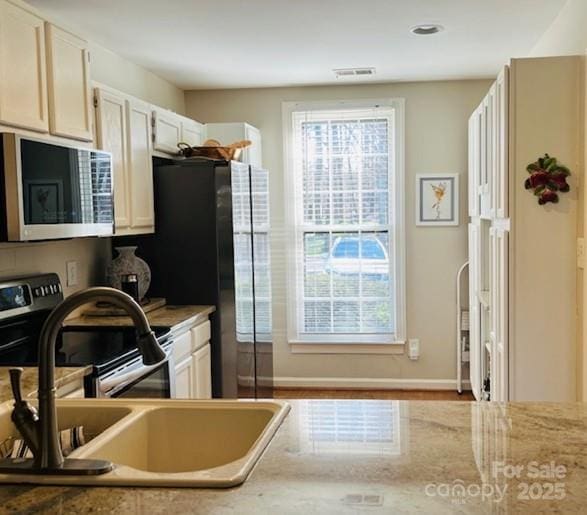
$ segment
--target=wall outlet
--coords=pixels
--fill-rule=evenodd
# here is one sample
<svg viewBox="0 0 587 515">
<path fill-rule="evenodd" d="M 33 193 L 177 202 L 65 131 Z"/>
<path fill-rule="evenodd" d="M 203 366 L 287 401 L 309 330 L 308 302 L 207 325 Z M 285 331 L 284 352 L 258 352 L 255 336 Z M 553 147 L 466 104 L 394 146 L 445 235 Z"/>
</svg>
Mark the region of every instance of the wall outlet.
<svg viewBox="0 0 587 515">
<path fill-rule="evenodd" d="M 584 238 L 578 238 L 577 241 L 577 266 L 580 270 L 585 268 L 585 243 Z"/>
<path fill-rule="evenodd" d="M 408 355 L 409 359 L 414 360 L 418 360 L 420 356 L 420 340 L 418 339 L 410 339 L 408 343 Z"/>
<path fill-rule="evenodd" d="M 78 272 L 78 261 L 67 261 L 66 264 L 66 270 L 67 286 L 70 287 L 77 286 L 79 281 Z"/>
</svg>

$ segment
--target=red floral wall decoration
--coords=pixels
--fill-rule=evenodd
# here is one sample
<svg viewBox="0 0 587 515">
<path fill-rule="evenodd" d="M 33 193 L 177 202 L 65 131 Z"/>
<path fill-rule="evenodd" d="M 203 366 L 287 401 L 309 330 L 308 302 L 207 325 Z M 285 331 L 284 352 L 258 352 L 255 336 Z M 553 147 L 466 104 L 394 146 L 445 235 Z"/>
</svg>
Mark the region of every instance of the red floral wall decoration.
<svg viewBox="0 0 587 515">
<path fill-rule="evenodd" d="M 566 180 L 571 174 L 570 170 L 566 167 L 557 163 L 557 159 L 546 154 L 535 162 L 528 165 L 527 170 L 530 175 L 525 182 L 525 189 L 533 191 L 534 195 L 538 197 L 538 204 L 543 205 L 549 202 L 558 203 L 559 199 L 559 193 L 569 192 L 570 187 Z"/>
</svg>

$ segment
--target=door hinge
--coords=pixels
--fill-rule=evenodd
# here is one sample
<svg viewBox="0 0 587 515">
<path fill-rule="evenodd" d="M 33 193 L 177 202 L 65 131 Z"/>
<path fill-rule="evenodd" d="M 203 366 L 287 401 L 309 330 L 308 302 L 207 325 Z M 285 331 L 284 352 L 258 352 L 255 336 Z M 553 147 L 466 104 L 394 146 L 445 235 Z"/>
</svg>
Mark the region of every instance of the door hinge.
<svg viewBox="0 0 587 515">
<path fill-rule="evenodd" d="M 97 108 L 98 106 L 98 100 L 97 96 L 94 96 L 93 99 L 93 104 L 94 108 Z"/>
</svg>

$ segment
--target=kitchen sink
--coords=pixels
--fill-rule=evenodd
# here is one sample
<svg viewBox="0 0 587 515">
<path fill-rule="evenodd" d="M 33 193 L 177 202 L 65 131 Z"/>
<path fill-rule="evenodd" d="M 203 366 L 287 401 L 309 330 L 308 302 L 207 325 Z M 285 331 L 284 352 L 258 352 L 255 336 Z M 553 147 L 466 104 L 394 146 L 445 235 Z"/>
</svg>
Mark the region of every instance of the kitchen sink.
<svg viewBox="0 0 587 515">
<path fill-rule="evenodd" d="M 243 483 L 289 411 L 289 404 L 280 401 L 194 400 L 65 399 L 57 401 L 60 428 L 82 425 L 91 438 L 87 444 L 73 452 L 68 458 L 109 460 L 114 463 L 114 471 L 97 476 L 65 476 L 0 474 L 0 483 L 79 484 L 87 485 L 136 486 L 228 487 Z M 0 416 L 0 432 L 5 428 L 15 434 L 10 418 L 10 402 L 0 406 L 4 410 Z"/>
<path fill-rule="evenodd" d="M 57 411 L 59 426 L 59 430 L 84 425 L 84 434 L 87 442 L 91 440 L 105 431 L 116 423 L 132 413 L 132 408 L 125 406 L 105 406 L 97 410 L 93 407 L 89 407 L 80 405 L 64 405 L 59 403 Z M 0 405 L 0 445 L 2 454 L 12 448 L 13 439 L 21 437 L 11 420 L 11 415 L 13 402 L 11 401 Z"/>
</svg>

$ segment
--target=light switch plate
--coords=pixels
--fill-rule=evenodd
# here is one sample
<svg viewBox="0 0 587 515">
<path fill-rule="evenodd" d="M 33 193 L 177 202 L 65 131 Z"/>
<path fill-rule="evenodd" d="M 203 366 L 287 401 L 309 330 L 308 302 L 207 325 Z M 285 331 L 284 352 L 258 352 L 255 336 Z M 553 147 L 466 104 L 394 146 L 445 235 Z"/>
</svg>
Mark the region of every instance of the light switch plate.
<svg viewBox="0 0 587 515">
<path fill-rule="evenodd" d="M 410 360 L 418 360 L 420 356 L 420 340 L 418 339 L 410 339 L 408 343 L 408 356 Z"/>
<path fill-rule="evenodd" d="M 577 266 L 580 270 L 585 268 L 585 243 L 584 238 L 578 238 L 577 241 Z"/>
<path fill-rule="evenodd" d="M 77 286 L 79 281 L 78 274 L 78 261 L 67 261 L 66 264 L 66 270 L 67 286 L 70 287 Z"/>
</svg>

